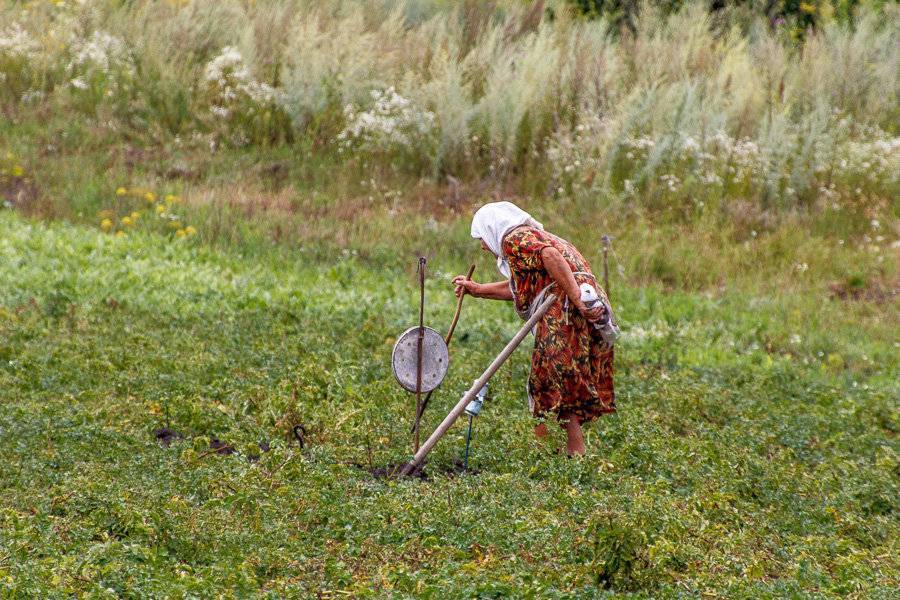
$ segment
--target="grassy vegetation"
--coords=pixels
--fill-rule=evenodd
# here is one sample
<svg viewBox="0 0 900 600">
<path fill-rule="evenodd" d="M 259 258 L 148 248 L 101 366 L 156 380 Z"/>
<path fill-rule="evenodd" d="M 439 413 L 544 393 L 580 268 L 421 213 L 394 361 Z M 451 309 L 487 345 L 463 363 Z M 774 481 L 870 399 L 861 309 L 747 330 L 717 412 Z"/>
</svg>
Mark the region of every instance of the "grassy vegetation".
<svg viewBox="0 0 900 600">
<path fill-rule="evenodd" d="M 0 217 L 0 388 L 0 447 L 8 462 L 1 476 L 0 584 L 11 597 L 73 592 L 115 595 L 207 595 L 226 588 L 235 594 L 312 595 L 316 590 L 365 594 L 568 597 L 600 594 L 603 589 L 657 596 L 707 592 L 732 597 L 803 595 L 889 597 L 897 581 L 896 309 L 878 303 L 825 301 L 817 293 L 754 296 L 728 290 L 714 296 L 614 284 L 628 333 L 617 359 L 621 412 L 588 430 L 589 458 L 573 462 L 555 454 L 562 432 L 546 447 L 532 440 L 522 391 L 529 355 L 521 350 L 495 380 L 492 400 L 476 424 L 471 475 L 445 475 L 463 451 L 461 426 L 441 443 L 428 466 L 430 481 L 376 481 L 365 469 L 403 460 L 409 455 L 408 421 L 413 401 L 393 383 L 387 359 L 394 336 L 413 320 L 415 294 L 409 269 L 370 269 L 354 257 L 322 267 L 275 255 L 264 260 L 144 233 L 119 239 L 79 227 L 26 221 L 7 212 Z M 425 421 L 430 428 L 518 326 L 507 306 L 471 302 L 454 346 L 452 370 Z M 429 280 L 429 323 L 447 323 L 453 306 L 443 277 Z M 166 422 L 185 437 L 163 448 L 153 436 Z M 289 441 L 288 429 L 300 422 L 310 431 L 304 451 Z M 209 448 L 214 438 L 233 446 L 238 452 L 222 456 Z M 435 258 L 432 271 L 457 271 L 461 265 Z"/>
<path fill-rule="evenodd" d="M 0 10 L 0 453 L 0 597 L 188 597 L 605 597 L 891 597 L 900 580 L 898 418 L 898 182 L 896 6 L 841 1 L 838 21 L 813 1 L 785 26 L 737 6 L 710 15 L 694 4 L 665 15 L 648 6 L 628 17 L 635 31 L 576 16 L 565 3 L 226 1 L 184 2 L 2 2 Z M 494 279 L 496 268 L 467 233 L 473 207 L 495 198 L 511 198 L 579 247 L 599 271 L 600 235 L 612 235 L 611 294 L 624 331 L 616 359 L 619 413 L 589 427 L 585 460 L 561 458 L 562 431 L 543 444 L 533 439 L 523 390 L 530 356 L 521 348 L 491 383 L 492 397 L 476 423 L 470 473 L 458 473 L 465 429 L 456 426 L 429 458 L 426 481 L 378 479 L 370 471 L 409 459 L 413 398 L 395 385 L 388 362 L 394 338 L 416 320 L 415 256 L 428 255 L 427 323 L 444 332 L 455 305 L 448 281 L 478 257 L 477 280 Z M 451 369 L 424 419 L 430 431 L 520 326 L 509 305 L 467 299 L 451 351 Z M 798 34 L 797 24 L 815 14 L 816 28 Z M 301 449 L 291 431 L 301 423 L 308 431 Z"/>
</svg>

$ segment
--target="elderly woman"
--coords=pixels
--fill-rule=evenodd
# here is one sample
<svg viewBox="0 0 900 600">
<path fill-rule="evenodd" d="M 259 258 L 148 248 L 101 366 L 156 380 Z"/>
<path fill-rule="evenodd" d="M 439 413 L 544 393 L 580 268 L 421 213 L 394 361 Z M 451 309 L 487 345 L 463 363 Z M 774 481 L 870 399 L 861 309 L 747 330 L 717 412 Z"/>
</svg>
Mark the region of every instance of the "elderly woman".
<svg viewBox="0 0 900 600">
<path fill-rule="evenodd" d="M 483 205 L 472 219 L 471 236 L 481 241 L 482 248 L 496 255 L 498 268 L 506 279 L 491 283 L 477 283 L 459 275 L 453 279 L 457 296 L 466 293 L 479 298 L 513 301 L 518 315 L 527 319 L 530 311 L 539 305 L 548 292 L 558 297 L 536 326 L 531 371 L 527 384 L 529 404 L 533 416 L 542 420 L 535 428 L 535 436 L 543 438 L 549 434 L 543 421 L 550 414 L 554 415 L 567 434 L 568 455 L 583 455 L 585 451 L 581 425 L 603 414 L 615 412 L 613 381 L 613 348 L 607 344 L 594 324 L 607 317 L 605 307 L 589 308 L 582 299 L 582 284 L 589 284 L 609 307 L 606 295 L 591 273 L 589 264 L 572 244 L 544 230 L 542 225 L 511 202 L 496 202 Z"/>
</svg>

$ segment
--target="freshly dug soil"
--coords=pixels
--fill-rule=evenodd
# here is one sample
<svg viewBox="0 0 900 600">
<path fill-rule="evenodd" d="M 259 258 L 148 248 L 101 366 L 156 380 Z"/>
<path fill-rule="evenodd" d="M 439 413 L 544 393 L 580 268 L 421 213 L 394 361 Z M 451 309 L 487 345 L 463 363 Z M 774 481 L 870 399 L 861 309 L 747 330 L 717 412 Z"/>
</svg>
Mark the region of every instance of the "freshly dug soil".
<svg viewBox="0 0 900 600">
<path fill-rule="evenodd" d="M 260 441 L 258 445 L 260 452 L 263 453 L 270 451 L 270 444 L 266 441 Z M 252 463 L 258 462 L 260 458 L 260 454 L 258 453 L 247 454 L 247 460 Z"/>
<path fill-rule="evenodd" d="M 210 442 L 210 449 L 215 450 L 217 454 L 222 455 L 229 455 L 234 453 L 235 451 L 234 447 L 230 444 L 223 442 L 216 438 L 213 438 Z"/>
<path fill-rule="evenodd" d="M 400 473 L 407 463 L 393 463 L 383 466 L 371 468 L 355 463 L 354 466 L 365 471 L 371 475 L 376 479 L 399 478 Z M 481 471 L 470 469 L 466 469 L 462 460 L 458 459 L 453 463 L 445 468 L 438 471 L 439 475 L 440 474 L 452 477 L 466 473 L 476 475 Z M 430 478 L 429 474 L 424 470 L 424 465 L 423 464 L 407 477 L 428 481 Z"/>
<path fill-rule="evenodd" d="M 185 437 L 180 433 L 167 427 L 163 427 L 153 431 L 155 439 L 164 447 L 168 447 L 172 443 Z"/>
</svg>

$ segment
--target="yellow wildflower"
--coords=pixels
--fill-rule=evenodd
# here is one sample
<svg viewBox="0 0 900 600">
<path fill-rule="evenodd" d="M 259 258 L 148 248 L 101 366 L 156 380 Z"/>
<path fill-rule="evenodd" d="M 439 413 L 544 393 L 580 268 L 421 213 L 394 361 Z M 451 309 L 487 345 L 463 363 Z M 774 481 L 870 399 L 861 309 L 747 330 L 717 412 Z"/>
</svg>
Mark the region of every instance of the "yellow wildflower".
<svg viewBox="0 0 900 600">
<path fill-rule="evenodd" d="M 113 224 L 112 220 L 108 218 L 104 218 L 100 223 L 100 227 L 103 231 L 107 232 L 111 230 L 113 226 Z"/>
<path fill-rule="evenodd" d="M 138 211 L 133 211 L 130 216 L 132 220 L 133 221 L 137 221 L 138 219 L 142 214 L 142 213 Z"/>
<path fill-rule="evenodd" d="M 184 237 L 186 234 L 185 230 L 183 229 L 178 229 L 176 232 L 176 236 L 180 238 Z"/>
<path fill-rule="evenodd" d="M 126 234 L 124 231 L 120 230 L 116 232 L 115 237 L 120 238 L 122 238 L 126 236 Z"/>
<path fill-rule="evenodd" d="M 165 202 L 169 205 L 173 204 L 177 204 L 181 202 L 181 201 L 180 197 L 172 194 L 168 194 L 165 198 Z"/>
<path fill-rule="evenodd" d="M 117 196 L 121 197 L 126 195 L 128 192 L 127 188 L 122 187 L 118 187 L 115 192 Z"/>
<path fill-rule="evenodd" d="M 196 234 L 197 232 L 196 228 L 193 228 L 195 227 L 188 225 L 184 230 L 186 235 L 191 236 Z"/>
<path fill-rule="evenodd" d="M 12 169 L 12 175 L 15 177 L 20 177 L 24 174 L 24 170 L 22 166 L 20 165 L 15 165 Z"/>
<path fill-rule="evenodd" d="M 121 224 L 125 227 L 131 227 L 133 224 L 133 220 L 128 216 L 126 216 L 121 219 Z"/>
<path fill-rule="evenodd" d="M 157 204 L 155 208 L 156 213 L 159 215 L 163 214 L 167 208 L 163 205 L 161 204 Z"/>
<path fill-rule="evenodd" d="M 155 201 L 156 197 L 154 193 L 152 192 L 146 192 L 144 195 L 145 200 L 149 203 L 151 203 Z"/>
<path fill-rule="evenodd" d="M 807 14 L 813 14 L 816 12 L 817 8 L 815 5 L 804 2 L 800 2 L 800 10 Z"/>
</svg>

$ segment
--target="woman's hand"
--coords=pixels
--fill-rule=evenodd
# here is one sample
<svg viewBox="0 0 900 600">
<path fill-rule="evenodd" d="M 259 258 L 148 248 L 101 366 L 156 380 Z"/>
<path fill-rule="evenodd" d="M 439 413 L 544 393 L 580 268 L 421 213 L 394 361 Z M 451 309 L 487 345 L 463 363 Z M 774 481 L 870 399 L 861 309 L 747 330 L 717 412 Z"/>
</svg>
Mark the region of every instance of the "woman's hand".
<svg viewBox="0 0 900 600">
<path fill-rule="evenodd" d="M 455 294 L 458 298 L 467 293 L 475 297 L 479 297 L 477 291 L 480 286 L 481 285 L 468 278 L 464 275 L 460 275 L 453 278 L 452 282 L 455 287 Z"/>
<path fill-rule="evenodd" d="M 602 305 L 592 308 L 588 308 L 583 302 L 579 301 L 576 305 L 576 308 L 583 317 L 590 322 L 596 322 L 601 320 L 604 316 L 606 312 L 606 308 Z"/>
<path fill-rule="evenodd" d="M 508 280 L 489 283 L 480 284 L 468 279 L 464 276 L 460 275 L 453 278 L 452 282 L 455 287 L 455 293 L 458 298 L 467 293 L 477 298 L 511 301 L 513 298 Z"/>
</svg>

